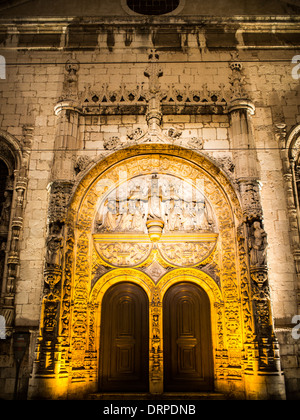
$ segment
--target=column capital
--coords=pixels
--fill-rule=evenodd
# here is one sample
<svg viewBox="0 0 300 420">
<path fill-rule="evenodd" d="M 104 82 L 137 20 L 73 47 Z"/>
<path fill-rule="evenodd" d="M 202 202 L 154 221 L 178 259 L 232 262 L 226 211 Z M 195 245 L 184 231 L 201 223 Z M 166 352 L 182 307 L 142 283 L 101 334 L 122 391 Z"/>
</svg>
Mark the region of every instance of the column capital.
<svg viewBox="0 0 300 420">
<path fill-rule="evenodd" d="M 231 101 L 228 105 L 228 112 L 230 113 L 234 111 L 241 110 L 246 110 L 250 115 L 254 115 L 255 113 L 255 106 L 252 101 L 248 99 L 239 98 Z"/>
<path fill-rule="evenodd" d="M 57 114 L 57 116 L 64 110 L 69 110 L 80 113 L 81 111 L 79 107 L 77 102 L 72 100 L 70 101 L 60 101 L 55 105 L 54 110 L 56 116 Z"/>
</svg>

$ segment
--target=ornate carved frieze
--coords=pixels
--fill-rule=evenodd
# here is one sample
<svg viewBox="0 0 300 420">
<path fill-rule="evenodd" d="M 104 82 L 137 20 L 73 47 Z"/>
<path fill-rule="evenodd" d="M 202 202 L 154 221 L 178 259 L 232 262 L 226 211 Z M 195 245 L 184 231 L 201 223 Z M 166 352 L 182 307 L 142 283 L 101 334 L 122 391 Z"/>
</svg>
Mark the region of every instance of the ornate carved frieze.
<svg viewBox="0 0 300 420">
<path fill-rule="evenodd" d="M 124 243 L 116 242 L 101 243 L 95 242 L 96 249 L 100 256 L 103 260 L 111 265 L 119 267 L 132 267 L 137 266 L 148 258 L 152 247 L 151 243 L 128 242 Z"/>
<path fill-rule="evenodd" d="M 227 113 L 227 104 L 230 97 L 229 93 L 224 90 L 225 86 L 221 84 L 218 89 L 210 90 L 205 83 L 200 90 L 187 84 L 180 88 L 173 84 L 165 86 L 163 84 L 163 68 L 159 61 L 159 54 L 155 51 L 151 51 L 149 55 L 149 63 L 144 72 L 144 76 L 148 79 L 148 83 L 143 81 L 133 86 L 122 81 L 118 89 L 110 87 L 107 82 L 103 83 L 101 89 L 96 91 L 90 85 L 86 85 L 82 92 L 77 92 L 79 62 L 73 59 L 68 60 L 65 67 L 65 78 L 62 95 L 59 101 L 73 101 L 76 105 L 76 109 L 84 115 L 111 115 L 118 114 L 137 115 L 142 114 L 152 118 L 154 109 L 156 112 L 156 118 L 161 119 L 162 115 L 175 114 L 222 114 Z M 237 94 L 237 85 L 241 86 L 241 77 L 238 73 L 238 84 L 233 75 L 231 80 L 232 88 Z"/>
<path fill-rule="evenodd" d="M 140 114 L 142 115 L 147 113 L 149 95 L 143 82 L 134 88 L 127 87 L 125 83 L 122 83 L 118 90 L 109 88 L 108 84 L 104 84 L 101 90 L 96 92 L 88 85 L 83 92 L 79 94 L 80 100 L 79 108 L 84 115 L 110 115 L 119 114 L 121 109 L 123 114 Z M 185 85 L 183 89 L 170 85 L 165 88 L 161 86 L 158 102 L 163 115 L 182 114 L 227 114 L 228 93 L 224 91 L 224 85 L 220 85 L 218 90 L 211 90 L 204 83 L 201 90 L 194 89 L 189 85 Z"/>
</svg>

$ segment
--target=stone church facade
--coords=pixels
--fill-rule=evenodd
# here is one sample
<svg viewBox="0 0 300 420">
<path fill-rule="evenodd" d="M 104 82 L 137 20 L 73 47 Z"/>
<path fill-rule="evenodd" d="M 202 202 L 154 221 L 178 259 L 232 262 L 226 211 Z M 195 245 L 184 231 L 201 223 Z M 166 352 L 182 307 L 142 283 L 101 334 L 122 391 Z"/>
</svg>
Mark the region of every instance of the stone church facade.
<svg viewBox="0 0 300 420">
<path fill-rule="evenodd" d="M 176 392 L 179 396 L 196 393 L 241 399 L 298 399 L 300 394 L 300 259 L 299 156 L 300 132 L 299 98 L 300 62 L 300 7 L 297 1 L 252 2 L 216 1 L 213 7 L 200 0 L 147 1 L 121 0 L 64 3 L 33 0 L 1 3 L 0 36 L 1 48 L 0 111 L 0 291 L 1 336 L 0 343 L 0 398 L 79 399 L 112 393 L 130 393 L 149 398 Z"/>
</svg>

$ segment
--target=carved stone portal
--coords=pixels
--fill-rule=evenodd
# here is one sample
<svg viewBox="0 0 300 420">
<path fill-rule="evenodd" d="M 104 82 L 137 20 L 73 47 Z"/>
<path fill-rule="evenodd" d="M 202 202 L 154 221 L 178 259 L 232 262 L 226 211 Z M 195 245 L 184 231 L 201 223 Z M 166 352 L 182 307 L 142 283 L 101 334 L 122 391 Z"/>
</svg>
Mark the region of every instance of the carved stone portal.
<svg viewBox="0 0 300 420">
<path fill-rule="evenodd" d="M 264 234 L 260 225 L 254 223 L 250 232 L 252 256 L 250 261 L 250 238 L 236 193 L 225 175 L 204 157 L 178 147 L 166 148 L 161 144 L 139 146 L 117 152 L 96 164 L 82 180 L 71 200 L 66 218 L 62 277 L 48 278 L 49 292 L 44 304 L 40 343 L 36 362 L 38 375 L 48 375 L 53 384 L 52 389 L 64 395 L 79 395 L 98 391 L 98 368 L 102 355 L 100 345 L 102 304 L 103 296 L 114 285 L 120 282 L 130 282 L 139 285 L 147 295 L 149 303 L 149 393 L 162 393 L 164 389 L 163 330 L 163 303 L 165 294 L 172 285 L 183 282 L 194 283 L 203 289 L 210 301 L 210 309 L 215 389 L 230 392 L 234 387 L 246 389 L 261 371 L 275 372 L 277 353 L 274 344 L 268 293 L 264 293 L 266 282 L 256 275 L 261 269 L 264 253 Z M 163 232 L 158 242 L 152 242 L 148 236 L 147 223 L 151 218 L 163 221 Z M 55 246 L 48 259 L 56 271 L 61 261 Z M 258 323 L 264 320 L 263 328 L 258 329 Z M 61 292 L 56 294 L 57 286 L 61 286 Z M 49 335 L 57 337 L 50 342 Z"/>
</svg>

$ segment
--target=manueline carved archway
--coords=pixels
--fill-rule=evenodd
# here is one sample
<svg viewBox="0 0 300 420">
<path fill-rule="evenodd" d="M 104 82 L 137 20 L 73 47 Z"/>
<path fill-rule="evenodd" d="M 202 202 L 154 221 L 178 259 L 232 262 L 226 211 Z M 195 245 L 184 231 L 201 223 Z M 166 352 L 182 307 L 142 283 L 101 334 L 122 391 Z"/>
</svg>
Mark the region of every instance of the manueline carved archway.
<svg viewBox="0 0 300 420">
<path fill-rule="evenodd" d="M 142 286 L 149 296 L 150 308 L 150 390 L 158 393 L 162 387 L 162 322 L 161 303 L 166 286 L 183 279 L 194 281 L 206 289 L 211 300 L 213 341 L 215 349 L 215 379 L 217 383 L 225 374 L 225 364 L 227 370 L 234 366 L 235 376 L 242 377 L 242 354 L 245 330 L 251 332 L 251 322 L 247 317 L 244 326 L 240 301 L 240 266 L 237 257 L 238 251 L 237 230 L 242 217 L 238 199 L 232 186 L 223 172 L 207 159 L 202 156 L 178 147 L 144 145 L 115 153 L 97 164 L 82 178 L 73 196 L 69 212 L 69 226 L 74 228 L 74 237 L 67 240 L 67 253 L 74 253 L 72 270 L 67 268 L 67 273 L 73 271 L 74 277 L 70 278 L 72 293 L 63 299 L 64 325 L 61 336 L 63 346 L 70 348 L 72 355 L 70 370 L 72 381 L 86 380 L 86 363 L 90 359 L 89 377 L 97 377 L 96 367 L 101 353 L 99 349 L 99 310 L 102 293 L 112 282 L 128 280 L 128 276 Z M 111 194 L 129 180 L 141 178 L 149 183 L 153 176 L 162 179 L 173 178 L 196 189 L 211 211 L 212 225 L 201 230 L 180 230 L 169 232 L 166 228 L 158 242 L 152 243 L 146 231 L 130 234 L 118 230 L 115 236 L 112 227 L 105 228 L 99 209 L 107 207 Z M 74 305 L 72 316 L 67 318 L 68 298 L 73 298 Z M 141 243 L 145 244 L 140 258 L 132 259 Z M 133 250 L 127 247 L 127 259 L 120 256 L 126 253 L 120 244 L 131 246 Z M 249 299 L 248 294 L 244 292 L 243 301 Z M 190 257 L 182 258 L 185 251 Z"/>
<path fill-rule="evenodd" d="M 268 303 L 264 296 L 265 277 L 256 276 L 251 280 L 248 236 L 238 196 L 224 172 L 206 157 L 177 146 L 144 144 L 112 153 L 84 173 L 74 188 L 68 208 L 63 238 L 53 232 L 54 240 L 63 245 L 63 256 L 55 248 L 50 255 L 53 261 L 63 261 L 63 270 L 47 270 L 48 294 L 44 297 L 40 341 L 38 345 L 37 375 L 51 374 L 54 379 L 57 392 L 81 395 L 97 391 L 99 371 L 102 297 L 109 287 L 120 282 L 137 283 L 146 293 L 149 300 L 149 371 L 150 393 L 163 393 L 163 318 L 162 303 L 165 292 L 174 284 L 188 282 L 197 284 L 204 290 L 209 299 L 214 363 L 214 388 L 225 392 L 244 389 L 246 380 L 245 370 L 248 378 L 255 374 L 259 355 L 256 335 L 257 321 L 266 333 L 270 326 Z M 139 228 L 135 230 L 129 209 L 138 202 L 138 212 L 141 204 L 145 211 L 140 219 Z M 180 200 L 182 210 L 180 223 L 170 225 L 171 213 L 175 206 L 173 201 Z M 148 222 L 159 222 L 161 230 L 159 235 L 151 233 Z M 116 208 L 109 207 L 113 197 Z M 253 309 L 253 298 L 256 303 L 256 316 Z M 195 217 L 196 211 L 200 211 L 200 219 Z M 124 195 L 120 194 L 126 187 L 128 192 Z M 130 221 L 130 228 L 125 224 L 125 220 Z M 137 198 L 137 186 L 141 187 Z"/>
</svg>

